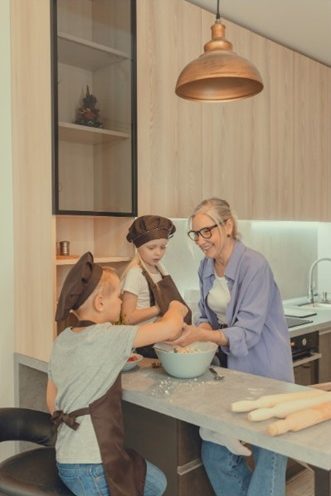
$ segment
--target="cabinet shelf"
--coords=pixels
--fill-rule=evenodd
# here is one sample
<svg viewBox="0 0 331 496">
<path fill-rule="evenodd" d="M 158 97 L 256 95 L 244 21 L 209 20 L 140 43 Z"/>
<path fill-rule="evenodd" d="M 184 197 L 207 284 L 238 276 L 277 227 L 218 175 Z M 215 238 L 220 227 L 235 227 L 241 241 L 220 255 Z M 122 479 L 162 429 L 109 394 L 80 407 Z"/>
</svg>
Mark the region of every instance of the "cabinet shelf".
<svg viewBox="0 0 331 496">
<path fill-rule="evenodd" d="M 95 257 L 94 260 L 95 263 L 119 263 L 128 262 L 132 259 L 130 257 L 112 256 L 105 256 L 103 257 Z M 59 266 L 64 266 L 73 265 L 78 261 L 79 257 L 80 256 L 73 256 L 67 257 L 61 256 L 57 256 L 56 259 L 56 265 Z"/>
<path fill-rule="evenodd" d="M 85 144 L 92 144 L 109 143 L 115 140 L 122 139 L 127 139 L 131 136 L 127 133 L 101 128 L 97 128 L 75 124 L 73 123 L 59 122 L 59 139 L 64 141 L 80 143 Z"/>
<path fill-rule="evenodd" d="M 112 0 L 100 1 L 80 0 L 54 0 L 52 17 L 54 21 L 52 36 L 53 90 L 53 126 L 54 160 L 53 211 L 62 215 L 136 216 L 137 191 L 136 176 L 137 147 L 136 104 L 136 35 L 133 21 L 136 17 L 136 0 Z M 77 110 L 82 113 L 88 108 L 97 114 L 99 105 L 102 127 L 87 126 L 85 120 L 77 119 Z M 75 184 L 75 196 L 71 193 Z M 87 87 L 91 91 L 89 99 Z M 115 254 L 119 252 L 110 250 Z"/>
<path fill-rule="evenodd" d="M 74 36 L 63 32 L 58 32 L 58 58 L 59 62 L 68 65 L 70 65 L 93 71 L 100 69 L 114 63 L 124 60 L 130 59 L 128 54 L 101 44 L 96 43 L 92 41 Z"/>
</svg>

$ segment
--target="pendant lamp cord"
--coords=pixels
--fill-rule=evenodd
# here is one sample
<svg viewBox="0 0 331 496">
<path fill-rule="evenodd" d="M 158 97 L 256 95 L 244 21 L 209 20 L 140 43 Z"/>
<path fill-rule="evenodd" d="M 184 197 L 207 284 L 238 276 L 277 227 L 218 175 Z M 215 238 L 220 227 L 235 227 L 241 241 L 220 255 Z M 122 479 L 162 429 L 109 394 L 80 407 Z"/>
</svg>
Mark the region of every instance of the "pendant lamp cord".
<svg viewBox="0 0 331 496">
<path fill-rule="evenodd" d="M 219 20 L 221 18 L 220 13 L 219 6 L 220 0 L 217 0 L 217 7 L 216 20 Z"/>
</svg>

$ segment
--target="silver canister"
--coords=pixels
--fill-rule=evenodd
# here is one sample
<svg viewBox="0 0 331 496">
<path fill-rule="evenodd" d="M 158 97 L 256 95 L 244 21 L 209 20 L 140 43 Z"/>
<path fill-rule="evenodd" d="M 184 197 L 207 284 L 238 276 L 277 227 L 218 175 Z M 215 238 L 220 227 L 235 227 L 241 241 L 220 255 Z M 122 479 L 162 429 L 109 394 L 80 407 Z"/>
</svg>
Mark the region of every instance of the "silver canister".
<svg viewBox="0 0 331 496">
<path fill-rule="evenodd" d="M 70 254 L 70 242 L 68 241 L 61 241 L 59 242 L 60 254 L 62 256 L 69 256 Z"/>
</svg>

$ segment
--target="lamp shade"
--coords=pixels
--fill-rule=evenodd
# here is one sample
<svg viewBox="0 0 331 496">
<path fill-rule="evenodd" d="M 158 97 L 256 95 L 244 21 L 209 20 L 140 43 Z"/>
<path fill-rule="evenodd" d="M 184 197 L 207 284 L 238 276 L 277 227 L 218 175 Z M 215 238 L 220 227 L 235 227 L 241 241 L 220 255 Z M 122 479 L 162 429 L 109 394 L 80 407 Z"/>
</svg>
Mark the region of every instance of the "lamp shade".
<svg viewBox="0 0 331 496">
<path fill-rule="evenodd" d="M 190 100 L 205 101 L 232 101 L 256 95 L 263 89 L 262 79 L 258 71 L 254 65 L 246 59 L 236 54 L 232 49 L 232 44 L 224 38 L 225 26 L 217 19 L 215 23 L 211 28 L 212 32 L 212 40 L 205 44 L 204 49 L 204 53 L 196 59 L 188 64 L 182 71 L 178 78 L 175 92 L 179 97 Z"/>
</svg>

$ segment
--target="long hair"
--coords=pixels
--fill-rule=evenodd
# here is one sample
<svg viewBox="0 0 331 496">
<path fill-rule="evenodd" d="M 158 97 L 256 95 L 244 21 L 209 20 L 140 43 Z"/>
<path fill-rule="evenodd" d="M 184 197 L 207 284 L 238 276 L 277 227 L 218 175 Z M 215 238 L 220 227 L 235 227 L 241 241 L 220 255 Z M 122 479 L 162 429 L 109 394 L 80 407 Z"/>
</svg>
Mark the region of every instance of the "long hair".
<svg viewBox="0 0 331 496">
<path fill-rule="evenodd" d="M 135 253 L 133 257 L 124 270 L 121 276 L 121 286 L 123 289 L 124 282 L 129 271 L 134 267 L 139 267 L 149 272 L 148 269 L 145 264 L 141 257 L 137 248 L 135 248 Z M 161 263 L 160 263 L 156 265 L 156 266 L 159 271 L 162 275 L 166 275 L 166 271 L 164 267 Z"/>
</svg>

